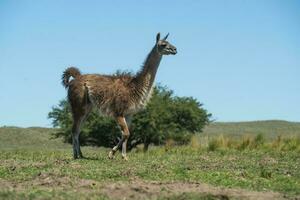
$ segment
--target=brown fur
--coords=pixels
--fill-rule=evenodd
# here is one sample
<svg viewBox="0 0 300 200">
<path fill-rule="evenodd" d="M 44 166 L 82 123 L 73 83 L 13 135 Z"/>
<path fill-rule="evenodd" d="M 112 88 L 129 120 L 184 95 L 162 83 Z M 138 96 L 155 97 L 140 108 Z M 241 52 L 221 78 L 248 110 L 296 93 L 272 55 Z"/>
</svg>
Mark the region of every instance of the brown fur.
<svg viewBox="0 0 300 200">
<path fill-rule="evenodd" d="M 81 75 L 80 71 L 76 68 L 75 67 L 71 67 L 66 70 L 64 72 L 62 76 L 62 83 L 66 89 L 69 85 L 69 80 L 71 77 L 76 78 L 77 78 Z"/>
<path fill-rule="evenodd" d="M 71 67 L 65 70 L 62 77 L 62 82 L 65 87 L 68 88 L 68 97 L 72 110 L 73 119 L 74 121 L 72 130 L 73 138 L 73 148 L 74 158 L 82 157 L 82 154 L 80 150 L 79 139 L 78 140 L 81 125 L 90 112 L 93 106 L 99 109 L 102 114 L 109 116 L 114 117 L 121 128 L 122 132 L 122 138 L 118 145 L 114 147 L 110 155 L 111 158 L 118 148 L 123 144 L 123 151 L 122 155 L 126 160 L 126 145 L 129 135 L 129 131 L 126 122 L 125 117 L 137 112 L 145 106 L 150 97 L 157 69 L 163 55 L 176 54 L 176 48 L 166 41 L 166 37 L 161 41 L 158 33 L 157 42 L 149 54 L 140 72 L 135 75 L 125 73 L 114 75 L 108 75 L 90 74 L 82 75 L 78 69 L 74 67 Z M 73 80 L 69 81 L 72 76 Z"/>
</svg>

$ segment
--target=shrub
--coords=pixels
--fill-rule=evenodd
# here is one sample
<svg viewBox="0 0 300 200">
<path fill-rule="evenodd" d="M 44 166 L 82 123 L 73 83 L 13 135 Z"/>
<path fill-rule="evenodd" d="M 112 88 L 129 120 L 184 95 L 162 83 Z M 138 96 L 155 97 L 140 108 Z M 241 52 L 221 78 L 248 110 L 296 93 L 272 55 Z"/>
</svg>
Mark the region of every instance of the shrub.
<svg viewBox="0 0 300 200">
<path fill-rule="evenodd" d="M 261 146 L 265 143 L 265 139 L 263 135 L 261 134 L 257 134 L 259 135 L 256 135 L 252 143 L 252 147 L 255 148 L 259 146 Z"/>
<path fill-rule="evenodd" d="M 213 138 L 213 139 L 209 141 L 208 146 L 208 151 L 214 151 L 218 149 L 220 147 L 219 144 L 218 140 L 215 138 Z"/>
</svg>

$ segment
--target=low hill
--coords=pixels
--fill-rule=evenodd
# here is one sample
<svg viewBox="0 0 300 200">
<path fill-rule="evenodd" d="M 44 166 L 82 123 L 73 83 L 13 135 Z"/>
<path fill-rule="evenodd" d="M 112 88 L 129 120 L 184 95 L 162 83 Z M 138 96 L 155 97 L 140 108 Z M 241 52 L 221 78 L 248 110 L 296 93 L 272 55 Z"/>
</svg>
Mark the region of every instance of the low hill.
<svg viewBox="0 0 300 200">
<path fill-rule="evenodd" d="M 204 136 L 214 136 L 223 134 L 224 135 L 235 137 L 239 137 L 243 135 L 253 135 L 262 134 L 267 138 L 271 138 L 271 139 L 280 135 L 284 137 L 287 136 L 300 136 L 300 122 L 292 122 L 276 120 L 270 120 L 268 121 L 262 121 L 240 122 L 216 122 L 212 123 L 206 127 L 201 135 Z"/>
<path fill-rule="evenodd" d="M 300 136 L 300 122 L 274 121 L 263 121 L 241 122 L 215 122 L 208 125 L 200 135 L 200 137 L 205 136 L 211 137 L 216 136 L 223 134 L 232 137 L 239 137 L 245 135 L 252 135 L 263 134 L 267 138 L 271 139 L 279 135 L 286 136 Z M 45 148 L 43 149 L 52 148 L 57 149 L 66 147 L 71 148 L 67 144 L 63 143 L 62 139 L 58 138 L 54 138 L 52 133 L 55 132 L 55 129 L 49 128 L 32 127 L 30 128 L 6 127 L 0 127 L 0 149 L 15 148 Z"/>
<path fill-rule="evenodd" d="M 47 128 L 33 127 L 29 128 L 7 127 L 1 127 L 0 130 L 0 149 L 4 149 L 13 148 L 15 149 L 20 148 L 37 148 L 41 149 L 54 148 L 63 148 L 67 146 L 68 145 L 63 143 L 62 139 L 58 138 L 54 138 L 52 133 L 56 130 L 52 128 Z"/>
</svg>

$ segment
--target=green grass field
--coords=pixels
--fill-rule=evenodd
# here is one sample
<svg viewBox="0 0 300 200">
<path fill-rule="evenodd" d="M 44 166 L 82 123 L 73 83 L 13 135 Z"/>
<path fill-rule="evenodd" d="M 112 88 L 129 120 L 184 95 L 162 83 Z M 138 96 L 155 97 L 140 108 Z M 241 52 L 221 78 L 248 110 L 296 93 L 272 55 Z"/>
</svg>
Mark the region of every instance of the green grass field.
<svg viewBox="0 0 300 200">
<path fill-rule="evenodd" d="M 280 135 L 283 136 L 300 136 L 300 122 L 291 122 L 276 120 L 270 120 L 268 121 L 263 121 L 241 122 L 225 122 L 227 123 L 219 122 L 213 123 L 205 128 L 201 136 L 207 136 L 205 135 L 211 136 L 225 134 L 223 135 L 234 137 L 239 137 L 243 135 L 255 135 L 260 134 L 264 135 L 267 139 L 273 139 Z"/>
<path fill-rule="evenodd" d="M 113 160 L 106 159 L 109 149 L 93 147 L 83 147 L 83 152 L 87 159 L 72 160 L 72 147 L 68 144 L 64 144 L 61 139 L 52 139 L 53 129 L 39 128 L 31 128 L 25 129 L 10 127 L 0 127 L 0 199 L 295 199 L 300 198 L 300 124 L 278 121 L 267 121 L 265 122 L 233 123 L 215 123 L 206 128 L 204 133 L 194 138 L 190 145 L 179 147 L 168 145 L 161 147 L 152 147 L 146 154 L 137 149 L 130 152 L 128 162 L 122 160 L 120 154 Z M 238 148 L 246 141 L 243 134 L 253 136 L 245 148 Z M 254 139 L 257 134 L 263 135 L 264 141 Z M 278 140 L 280 134 L 282 139 Z M 206 138 L 207 142 L 203 143 Z"/>
</svg>

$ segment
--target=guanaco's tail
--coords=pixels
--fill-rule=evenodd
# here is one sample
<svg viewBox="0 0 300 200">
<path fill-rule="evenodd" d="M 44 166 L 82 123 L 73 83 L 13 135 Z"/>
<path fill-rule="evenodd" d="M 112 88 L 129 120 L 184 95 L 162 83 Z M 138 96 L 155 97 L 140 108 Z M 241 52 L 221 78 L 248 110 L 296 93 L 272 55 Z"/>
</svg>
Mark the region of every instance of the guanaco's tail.
<svg viewBox="0 0 300 200">
<path fill-rule="evenodd" d="M 72 67 L 67 68 L 63 73 L 62 78 L 62 83 L 65 88 L 68 88 L 69 86 L 70 80 L 69 82 L 70 77 L 73 77 L 75 79 L 79 77 L 80 75 L 81 77 L 81 74 L 78 68 Z"/>
</svg>

